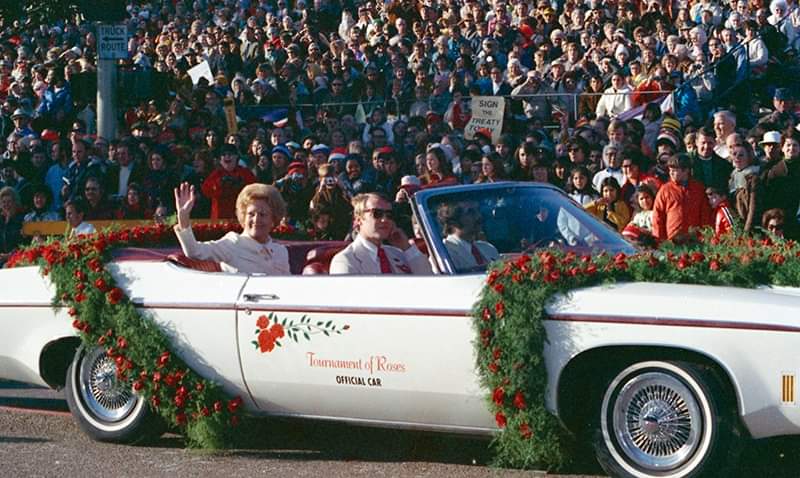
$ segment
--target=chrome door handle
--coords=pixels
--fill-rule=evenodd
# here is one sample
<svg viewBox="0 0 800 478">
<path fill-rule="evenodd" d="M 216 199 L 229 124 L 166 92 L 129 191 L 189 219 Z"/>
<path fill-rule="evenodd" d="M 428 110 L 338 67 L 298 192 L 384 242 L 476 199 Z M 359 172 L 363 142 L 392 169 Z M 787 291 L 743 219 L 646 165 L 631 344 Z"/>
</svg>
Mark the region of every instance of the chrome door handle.
<svg viewBox="0 0 800 478">
<path fill-rule="evenodd" d="M 274 294 L 244 294 L 243 297 L 245 301 L 250 302 L 258 302 L 264 300 L 277 300 L 280 298 Z"/>
</svg>

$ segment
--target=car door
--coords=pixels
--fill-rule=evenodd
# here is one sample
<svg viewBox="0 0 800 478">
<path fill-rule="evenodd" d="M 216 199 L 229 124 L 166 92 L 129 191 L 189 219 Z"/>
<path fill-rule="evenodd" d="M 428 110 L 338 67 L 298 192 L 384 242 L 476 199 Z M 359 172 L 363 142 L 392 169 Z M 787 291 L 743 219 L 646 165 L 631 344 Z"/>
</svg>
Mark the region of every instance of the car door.
<svg viewBox="0 0 800 478">
<path fill-rule="evenodd" d="M 469 311 L 480 288 L 482 276 L 419 276 L 397 275 L 367 276 L 253 276 L 248 280 L 237 303 L 237 316 L 240 359 L 246 384 L 260 409 L 273 414 L 343 418 L 414 425 L 441 426 L 449 428 L 488 429 L 492 424 L 476 374 L 471 321 Z"/>
</svg>

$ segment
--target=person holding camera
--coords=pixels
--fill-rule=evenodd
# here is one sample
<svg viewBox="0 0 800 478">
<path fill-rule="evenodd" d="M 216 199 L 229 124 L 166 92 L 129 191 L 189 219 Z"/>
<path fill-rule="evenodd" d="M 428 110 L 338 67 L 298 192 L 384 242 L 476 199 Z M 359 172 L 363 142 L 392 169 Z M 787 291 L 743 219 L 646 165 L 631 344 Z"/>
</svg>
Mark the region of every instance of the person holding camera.
<svg viewBox="0 0 800 478">
<path fill-rule="evenodd" d="M 337 240 L 340 240 L 346 236 L 350 229 L 351 224 L 352 210 L 349 199 L 344 191 L 339 184 L 332 164 L 323 164 L 318 168 L 319 178 L 319 185 L 310 203 L 309 210 L 320 209 L 324 209 L 331 212 L 329 229 L 331 236 Z"/>
<path fill-rule="evenodd" d="M 202 185 L 202 192 L 211 202 L 211 220 L 236 218 L 236 197 L 245 186 L 256 182 L 256 178 L 250 170 L 238 164 L 239 152 L 234 145 L 226 144 L 221 149 L 221 154 L 218 167 L 206 178 Z"/>
<path fill-rule="evenodd" d="M 287 204 L 287 214 L 285 220 L 296 225 L 305 222 L 309 217 L 309 205 L 315 191 L 313 185 L 310 183 L 308 175 L 308 168 L 305 163 L 298 161 L 290 163 L 286 175 L 275 182 L 275 185 L 281 193 Z"/>
</svg>

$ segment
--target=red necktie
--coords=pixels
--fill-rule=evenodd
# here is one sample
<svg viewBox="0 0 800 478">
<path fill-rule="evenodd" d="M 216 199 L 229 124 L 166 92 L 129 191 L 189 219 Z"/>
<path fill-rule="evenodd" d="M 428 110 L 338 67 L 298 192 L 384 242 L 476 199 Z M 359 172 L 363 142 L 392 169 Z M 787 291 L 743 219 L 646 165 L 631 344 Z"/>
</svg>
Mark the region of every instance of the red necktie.
<svg viewBox="0 0 800 478">
<path fill-rule="evenodd" d="M 479 250 L 475 243 L 471 243 L 471 252 L 475 260 L 477 265 L 485 265 L 486 262 L 485 259 Z"/>
<path fill-rule="evenodd" d="M 379 246 L 377 254 L 379 259 L 380 269 L 382 274 L 391 274 L 393 271 L 390 262 L 386 253 L 384 249 Z"/>
</svg>

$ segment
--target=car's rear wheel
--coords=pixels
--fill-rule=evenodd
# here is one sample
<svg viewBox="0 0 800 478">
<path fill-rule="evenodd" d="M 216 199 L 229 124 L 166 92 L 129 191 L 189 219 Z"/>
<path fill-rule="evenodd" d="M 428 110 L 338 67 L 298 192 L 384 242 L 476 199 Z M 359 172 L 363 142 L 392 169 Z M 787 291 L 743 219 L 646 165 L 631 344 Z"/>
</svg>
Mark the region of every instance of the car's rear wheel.
<svg viewBox="0 0 800 478">
<path fill-rule="evenodd" d="M 150 409 L 146 401 L 132 390 L 130 383 L 117 379 L 115 361 L 106 355 L 104 349 L 99 347 L 88 349 L 80 346 L 67 372 L 65 392 L 69 409 L 82 430 L 95 440 L 120 443 L 137 443 L 155 439 L 163 433 L 163 422 Z"/>
<path fill-rule="evenodd" d="M 643 478 L 679 478 L 722 475 L 730 462 L 728 454 L 736 444 L 738 435 L 728 411 L 720 406 L 725 400 L 723 389 L 714 376 L 701 367 L 690 363 L 655 361 L 647 361 L 628 366 L 614 376 L 605 388 L 600 407 L 600 416 L 594 439 L 595 449 L 599 463 L 611 476 Z"/>
</svg>

